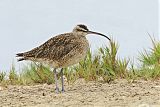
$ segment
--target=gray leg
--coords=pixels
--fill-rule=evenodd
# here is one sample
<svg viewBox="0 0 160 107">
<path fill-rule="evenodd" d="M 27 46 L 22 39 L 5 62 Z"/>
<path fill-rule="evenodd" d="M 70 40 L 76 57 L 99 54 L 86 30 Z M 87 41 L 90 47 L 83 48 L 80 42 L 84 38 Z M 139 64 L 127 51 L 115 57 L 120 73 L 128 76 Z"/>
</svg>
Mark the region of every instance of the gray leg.
<svg viewBox="0 0 160 107">
<path fill-rule="evenodd" d="M 62 92 L 64 92 L 64 82 L 63 73 L 63 69 L 62 67 L 60 74 L 61 72 L 61 76 L 62 88 Z"/>
<path fill-rule="evenodd" d="M 58 93 L 59 92 L 58 83 L 57 76 L 56 67 L 54 70 L 54 76 L 56 88 L 55 87 L 55 92 Z"/>
</svg>

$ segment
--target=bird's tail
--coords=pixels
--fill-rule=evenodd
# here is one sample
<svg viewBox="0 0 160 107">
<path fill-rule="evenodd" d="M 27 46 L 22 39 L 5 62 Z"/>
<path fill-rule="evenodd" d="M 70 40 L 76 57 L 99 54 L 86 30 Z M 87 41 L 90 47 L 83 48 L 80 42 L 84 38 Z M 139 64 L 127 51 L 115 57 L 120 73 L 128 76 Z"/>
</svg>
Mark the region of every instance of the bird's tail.
<svg viewBox="0 0 160 107">
<path fill-rule="evenodd" d="M 17 56 L 15 57 L 23 57 L 24 55 L 24 53 L 20 53 L 16 54 Z"/>
<path fill-rule="evenodd" d="M 20 53 L 16 54 L 16 57 L 22 57 L 17 60 L 18 61 L 22 61 L 27 59 L 24 57 L 24 53 Z"/>
<path fill-rule="evenodd" d="M 21 61 L 26 60 L 26 58 L 20 58 L 16 61 Z"/>
</svg>

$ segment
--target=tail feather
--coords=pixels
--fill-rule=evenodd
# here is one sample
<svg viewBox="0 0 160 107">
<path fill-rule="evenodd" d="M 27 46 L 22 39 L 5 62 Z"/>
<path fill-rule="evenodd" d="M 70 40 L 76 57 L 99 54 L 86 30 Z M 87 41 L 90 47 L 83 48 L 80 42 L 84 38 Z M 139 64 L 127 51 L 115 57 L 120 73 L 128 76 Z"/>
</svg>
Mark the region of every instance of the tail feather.
<svg viewBox="0 0 160 107">
<path fill-rule="evenodd" d="M 24 57 L 24 53 L 19 53 L 15 55 L 17 56 L 15 57 L 23 57 L 21 58 L 20 58 L 16 61 L 22 61 L 27 59 Z"/>
<path fill-rule="evenodd" d="M 33 55 L 31 54 L 22 53 L 18 53 L 17 52 L 16 57 L 21 57 L 16 61 L 20 61 L 27 60 L 31 57 L 33 57 Z"/>
<path fill-rule="evenodd" d="M 26 58 L 20 58 L 16 61 L 21 61 L 26 60 Z"/>
<path fill-rule="evenodd" d="M 24 53 L 20 53 L 16 54 L 17 56 L 15 57 L 23 57 L 24 55 Z"/>
</svg>

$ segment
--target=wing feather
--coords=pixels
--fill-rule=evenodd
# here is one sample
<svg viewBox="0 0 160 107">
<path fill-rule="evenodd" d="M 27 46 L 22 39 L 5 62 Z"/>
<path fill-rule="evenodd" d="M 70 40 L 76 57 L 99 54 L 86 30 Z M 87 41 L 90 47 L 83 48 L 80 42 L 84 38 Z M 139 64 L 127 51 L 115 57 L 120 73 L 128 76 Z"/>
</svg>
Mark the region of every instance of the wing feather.
<svg viewBox="0 0 160 107">
<path fill-rule="evenodd" d="M 67 34 L 62 34 L 57 36 L 50 39 L 46 42 L 40 46 L 36 48 L 35 48 L 30 51 L 23 53 L 20 54 L 24 56 L 20 56 L 20 57 L 24 57 L 24 59 L 28 59 L 32 58 L 39 59 L 37 58 L 44 59 L 55 60 L 59 60 L 61 59 L 79 44 L 76 37 L 71 33 L 65 33 Z"/>
</svg>

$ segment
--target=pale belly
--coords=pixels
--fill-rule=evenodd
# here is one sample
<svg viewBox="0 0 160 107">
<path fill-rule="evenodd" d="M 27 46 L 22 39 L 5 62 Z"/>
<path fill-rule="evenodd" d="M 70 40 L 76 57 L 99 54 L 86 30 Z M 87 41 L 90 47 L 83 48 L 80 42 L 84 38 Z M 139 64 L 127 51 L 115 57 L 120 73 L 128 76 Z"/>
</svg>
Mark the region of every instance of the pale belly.
<svg viewBox="0 0 160 107">
<path fill-rule="evenodd" d="M 83 53 L 78 53 L 76 54 L 63 64 L 59 67 L 61 68 L 62 67 L 68 67 L 78 63 L 85 58 L 89 49 L 89 46 L 88 45 L 86 46 L 85 47 L 82 52 Z"/>
<path fill-rule="evenodd" d="M 84 52 L 83 54 L 76 55 L 76 56 L 71 58 L 71 59 L 61 66 L 62 67 L 67 67 L 78 63 L 86 57 L 87 53 L 88 52 Z"/>
<path fill-rule="evenodd" d="M 87 51 L 83 51 L 85 52 L 82 54 L 77 54 L 65 62 L 66 63 L 61 62 L 48 60 L 46 59 L 47 60 L 41 59 L 36 60 L 36 62 L 40 62 L 44 64 L 44 65 L 48 65 L 53 68 L 64 68 L 77 64 L 86 57 L 87 53 Z"/>
</svg>

